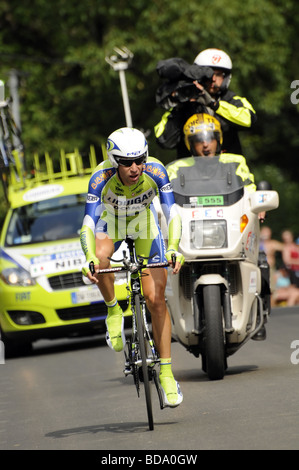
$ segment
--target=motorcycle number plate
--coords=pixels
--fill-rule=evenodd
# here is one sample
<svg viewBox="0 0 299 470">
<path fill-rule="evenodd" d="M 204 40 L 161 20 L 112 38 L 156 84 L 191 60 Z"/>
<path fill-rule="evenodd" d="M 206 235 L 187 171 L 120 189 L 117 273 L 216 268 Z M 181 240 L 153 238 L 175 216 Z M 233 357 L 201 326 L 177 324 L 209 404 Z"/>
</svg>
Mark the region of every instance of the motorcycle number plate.
<svg viewBox="0 0 299 470">
<path fill-rule="evenodd" d="M 224 198 L 222 195 L 219 195 L 215 196 L 199 196 L 196 198 L 196 202 L 198 205 L 205 206 L 220 206 L 224 205 Z M 195 202 L 193 200 L 189 202 Z"/>
</svg>

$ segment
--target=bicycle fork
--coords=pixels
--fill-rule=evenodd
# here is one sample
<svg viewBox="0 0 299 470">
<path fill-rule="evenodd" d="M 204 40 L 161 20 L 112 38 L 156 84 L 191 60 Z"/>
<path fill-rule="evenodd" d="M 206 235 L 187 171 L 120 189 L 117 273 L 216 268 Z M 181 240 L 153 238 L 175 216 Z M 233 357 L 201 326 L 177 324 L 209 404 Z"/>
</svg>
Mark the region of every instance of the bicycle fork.
<svg viewBox="0 0 299 470">
<path fill-rule="evenodd" d="M 139 352 L 139 346 L 137 338 L 137 328 L 135 310 L 135 306 L 132 301 L 131 305 L 132 311 L 132 335 L 131 339 L 127 341 L 128 351 L 128 355 L 125 351 L 125 367 L 123 371 L 125 376 L 133 375 L 134 381 L 137 390 L 138 398 L 140 393 L 140 381 L 142 381 L 140 375 L 142 364 Z M 159 398 L 160 408 L 164 409 L 164 404 L 158 378 L 157 372 L 154 367 L 160 362 L 149 329 L 148 323 L 146 317 L 146 310 L 144 302 L 142 305 L 142 314 L 144 326 L 144 331 L 145 337 L 150 347 L 151 355 L 147 357 L 147 363 L 149 370 L 149 380 L 153 379 Z"/>
</svg>

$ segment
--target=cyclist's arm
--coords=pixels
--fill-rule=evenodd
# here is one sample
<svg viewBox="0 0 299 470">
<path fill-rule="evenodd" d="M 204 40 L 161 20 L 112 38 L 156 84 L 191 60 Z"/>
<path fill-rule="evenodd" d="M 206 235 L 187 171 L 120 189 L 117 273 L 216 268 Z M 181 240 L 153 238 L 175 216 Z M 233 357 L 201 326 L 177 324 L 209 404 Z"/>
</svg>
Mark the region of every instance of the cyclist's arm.
<svg viewBox="0 0 299 470">
<path fill-rule="evenodd" d="M 177 251 L 181 237 L 182 231 L 181 218 L 178 212 L 171 184 L 169 180 L 168 174 L 163 164 L 157 160 L 156 163 L 157 166 L 160 170 L 158 174 L 159 176 L 155 178 L 158 189 L 160 201 L 161 206 L 165 217 L 167 222 L 168 230 L 168 249 L 172 249 Z"/>
<path fill-rule="evenodd" d="M 95 230 L 91 228 L 88 224 L 86 217 L 85 216 L 82 227 L 80 231 L 80 241 L 83 253 L 85 254 L 86 260 L 91 260 L 96 257 L 95 252 Z"/>
<path fill-rule="evenodd" d="M 93 261 L 97 261 L 95 251 L 95 227 L 101 215 L 103 207 L 102 204 L 102 192 L 107 182 L 115 172 L 105 161 L 96 168 L 90 179 L 89 184 L 85 207 L 85 212 L 82 226 L 80 232 L 80 241 L 83 252 L 85 255 L 87 262 Z"/>
<path fill-rule="evenodd" d="M 168 250 L 172 249 L 175 251 L 179 250 L 178 249 L 182 233 L 182 229 L 181 218 L 177 210 L 176 204 L 174 203 L 171 207 L 169 212 L 168 225 Z M 163 204 L 161 208 L 165 208 L 165 204 Z M 164 213 L 165 217 L 166 217 L 165 211 Z"/>
</svg>

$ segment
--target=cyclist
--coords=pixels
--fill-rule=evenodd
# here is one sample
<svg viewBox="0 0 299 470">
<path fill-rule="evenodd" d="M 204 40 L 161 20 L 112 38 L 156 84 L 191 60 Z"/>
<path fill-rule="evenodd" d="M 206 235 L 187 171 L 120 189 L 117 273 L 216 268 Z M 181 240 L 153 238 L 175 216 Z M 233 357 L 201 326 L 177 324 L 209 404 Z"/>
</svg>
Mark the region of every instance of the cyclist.
<svg viewBox="0 0 299 470">
<path fill-rule="evenodd" d="M 183 126 L 189 117 L 197 113 L 207 113 L 214 116 L 220 121 L 223 134 L 223 141 L 222 152 L 238 154 L 242 153 L 241 146 L 238 134 L 239 130 L 251 128 L 256 121 L 256 113 L 249 101 L 244 97 L 238 96 L 228 88 L 231 80 L 232 67 L 232 63 L 231 59 L 227 53 L 218 49 L 209 48 L 200 52 L 194 60 L 194 64 L 190 67 L 198 66 L 208 71 L 212 70 L 213 74 L 211 78 L 204 87 L 196 81 L 193 82 L 200 92 L 196 98 L 187 99 L 166 111 L 163 115 L 160 122 L 155 126 L 155 133 L 158 144 L 163 148 L 171 149 L 176 148 L 178 158 L 189 156 L 190 153 L 184 144 Z"/>
<path fill-rule="evenodd" d="M 137 254 L 148 258 L 155 254 L 148 262 L 168 261 L 173 268 L 173 273 L 177 275 L 185 258 L 177 251 L 181 235 L 181 220 L 176 208 L 174 197 L 165 167 L 157 159 L 148 156 L 148 145 L 143 133 L 136 129 L 124 127 L 115 131 L 108 137 L 107 144 L 108 159 L 99 164 L 93 173 L 90 180 L 84 218 L 80 236 L 81 243 L 88 265 L 93 260 L 96 270 L 109 268 L 109 259 L 127 235 L 134 236 Z M 184 400 L 179 385 L 173 376 L 171 365 L 171 323 L 164 296 L 167 277 L 167 268 L 156 268 L 153 275 L 150 269 L 144 271 L 147 275 L 142 277 L 143 293 L 151 315 L 154 340 L 160 356 L 160 370 L 159 377 L 165 405 L 173 407 L 178 405 Z M 123 312 L 115 296 L 113 274 L 92 275 L 88 266 L 82 272 L 100 289 L 108 309 L 106 324 L 107 330 L 106 339 L 109 346 L 117 352 L 123 350 L 125 344 Z M 168 223 L 168 248 L 166 249 L 152 200 L 158 194 L 162 208 Z M 173 253 L 177 254 L 175 265 L 170 261 Z"/>
</svg>

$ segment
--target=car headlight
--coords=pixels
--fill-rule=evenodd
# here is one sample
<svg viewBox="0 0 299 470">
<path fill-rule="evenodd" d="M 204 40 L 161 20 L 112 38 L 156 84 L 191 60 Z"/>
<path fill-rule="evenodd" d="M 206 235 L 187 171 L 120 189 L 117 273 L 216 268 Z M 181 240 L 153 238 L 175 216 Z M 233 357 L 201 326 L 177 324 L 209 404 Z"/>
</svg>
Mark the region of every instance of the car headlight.
<svg viewBox="0 0 299 470">
<path fill-rule="evenodd" d="M 194 220 L 190 222 L 191 240 L 191 247 L 197 249 L 218 249 L 227 247 L 227 227 L 226 220 Z"/>
<path fill-rule="evenodd" d="M 14 267 L 12 268 L 8 268 L 4 269 L 1 273 L 1 277 L 4 282 L 9 285 L 14 286 L 19 286 L 26 287 L 31 286 L 36 284 L 35 280 L 30 276 L 30 273 L 23 269 L 18 267 Z"/>
</svg>

